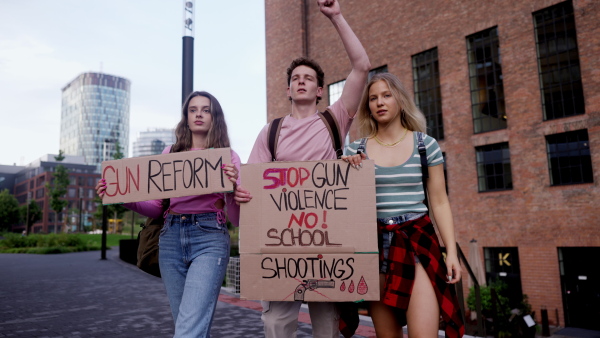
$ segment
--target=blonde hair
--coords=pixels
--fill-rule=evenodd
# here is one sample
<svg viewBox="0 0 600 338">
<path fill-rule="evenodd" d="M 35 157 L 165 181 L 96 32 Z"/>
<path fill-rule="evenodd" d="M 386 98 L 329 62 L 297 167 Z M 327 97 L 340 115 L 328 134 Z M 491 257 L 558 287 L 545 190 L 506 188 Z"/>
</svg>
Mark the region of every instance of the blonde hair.
<svg viewBox="0 0 600 338">
<path fill-rule="evenodd" d="M 186 100 L 182 108 L 182 112 L 181 119 L 176 128 L 175 133 L 177 141 L 173 147 L 173 152 L 177 152 L 190 150 L 192 146 L 192 136 L 188 126 L 188 109 L 191 99 L 198 96 L 202 96 L 208 98 L 210 101 L 210 111 L 212 119 L 212 124 L 208 132 L 205 148 L 217 148 L 230 147 L 230 143 L 227 130 L 227 127 L 221 105 L 215 97 L 209 93 L 204 91 L 197 91 L 191 93 Z"/>
<path fill-rule="evenodd" d="M 384 81 L 388 86 L 391 93 L 401 110 L 400 115 L 400 122 L 403 127 L 411 131 L 415 131 L 426 132 L 426 120 L 424 115 L 417 107 L 413 100 L 397 77 L 390 73 L 378 73 L 371 78 L 366 87 L 363 93 L 358 110 L 358 129 L 360 137 L 373 137 L 377 133 L 378 125 L 372 116 L 369 106 L 369 91 L 371 86 L 378 81 Z"/>
</svg>

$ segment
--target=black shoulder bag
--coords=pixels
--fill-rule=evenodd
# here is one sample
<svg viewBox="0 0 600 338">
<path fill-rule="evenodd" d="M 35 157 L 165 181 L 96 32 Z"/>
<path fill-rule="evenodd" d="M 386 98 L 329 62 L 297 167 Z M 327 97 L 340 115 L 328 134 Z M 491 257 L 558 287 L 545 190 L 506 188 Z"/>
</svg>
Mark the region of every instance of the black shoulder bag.
<svg viewBox="0 0 600 338">
<path fill-rule="evenodd" d="M 170 199 L 163 199 L 162 204 L 162 212 L 160 217 L 156 218 L 152 218 L 148 217 L 144 225 L 142 225 L 142 229 L 138 234 L 137 266 L 141 270 L 157 277 L 161 277 L 158 258 L 159 256 L 159 236 L 165 221 L 163 214 L 165 210 L 169 208 L 170 204 Z"/>
<path fill-rule="evenodd" d="M 161 215 L 157 218 L 152 218 L 148 217 L 144 225 L 141 226 L 142 228 L 138 234 L 137 264 L 138 268 L 145 272 L 158 277 L 161 277 L 159 265 L 159 236 L 162 228 L 165 222 L 164 213 L 170 206 L 170 199 L 163 199 L 162 204 L 162 210 Z M 169 152 L 169 154 L 173 152 L 173 144 Z"/>
</svg>

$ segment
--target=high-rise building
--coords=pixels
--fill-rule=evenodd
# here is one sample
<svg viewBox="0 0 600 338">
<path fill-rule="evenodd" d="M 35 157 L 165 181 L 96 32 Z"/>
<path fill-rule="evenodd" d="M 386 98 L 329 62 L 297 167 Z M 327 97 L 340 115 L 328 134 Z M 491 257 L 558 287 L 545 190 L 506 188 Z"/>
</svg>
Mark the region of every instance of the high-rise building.
<svg viewBox="0 0 600 338">
<path fill-rule="evenodd" d="M 165 147 L 174 144 L 176 140 L 175 136 L 174 129 L 164 128 L 159 128 L 140 132 L 137 139 L 133 143 L 133 157 L 153 155 L 161 154 Z"/>
<path fill-rule="evenodd" d="M 112 159 L 118 142 L 124 155 L 128 155 L 129 139 L 130 92 L 130 81 L 121 77 L 105 74 L 88 72 L 80 75 L 62 89 L 62 106 L 60 140 L 60 148 L 67 155 L 83 156 L 85 164 L 94 165 L 99 169 L 102 161 Z"/>
<path fill-rule="evenodd" d="M 539 322 L 541 309 L 547 310 L 549 324 L 600 330 L 600 275 L 595 262 L 600 255 L 600 89 L 598 46 L 600 42 L 600 6 L 594 1 L 539 0 L 490 2 L 482 1 L 343 1 L 343 14 L 365 47 L 375 71 L 386 70 L 398 76 L 427 118 L 427 133 L 437 139 L 444 154 L 448 194 L 454 218 L 457 240 L 467 257 L 470 265 L 481 269 L 480 284 L 500 280 L 508 285 L 506 292 L 511 307 L 518 307 L 525 293 Z M 319 62 L 325 73 L 324 99 L 317 105 L 321 111 L 338 97 L 351 66 L 343 46 L 331 23 L 321 15 L 315 1 L 265 1 L 266 39 L 267 108 L 269 120 L 289 114 L 291 106 L 285 96 L 286 69 L 294 57 L 307 56 Z M 355 122 L 350 135 L 351 142 L 358 137 Z M 463 267 L 465 291 L 469 275 Z"/>
</svg>

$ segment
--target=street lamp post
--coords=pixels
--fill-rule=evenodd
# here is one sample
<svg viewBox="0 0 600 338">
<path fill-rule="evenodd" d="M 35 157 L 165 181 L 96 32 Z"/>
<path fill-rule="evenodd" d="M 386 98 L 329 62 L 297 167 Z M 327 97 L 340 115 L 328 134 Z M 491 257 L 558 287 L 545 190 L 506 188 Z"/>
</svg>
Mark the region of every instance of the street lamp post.
<svg viewBox="0 0 600 338">
<path fill-rule="evenodd" d="M 183 27 L 183 47 L 182 70 L 182 104 L 193 90 L 193 60 L 194 38 L 194 20 L 195 0 L 184 0 Z"/>
<path fill-rule="evenodd" d="M 83 187 L 79 187 L 79 224 L 78 229 L 80 233 L 83 232 L 83 221 L 82 217 L 83 199 Z"/>
<path fill-rule="evenodd" d="M 26 211 L 27 209 L 26 216 L 26 222 L 25 227 L 26 225 L 25 234 L 28 235 L 29 235 L 30 231 L 30 204 L 32 192 L 28 190 L 27 195 L 27 199 L 26 203 L 27 206 Z"/>
<path fill-rule="evenodd" d="M 102 207 L 102 225 L 101 248 L 101 259 L 106 261 L 107 239 L 107 206 L 103 204 Z M 103 161 L 107 160 L 106 159 L 106 149 L 107 143 L 112 143 L 112 140 L 106 139 L 105 138 L 103 145 Z"/>
</svg>

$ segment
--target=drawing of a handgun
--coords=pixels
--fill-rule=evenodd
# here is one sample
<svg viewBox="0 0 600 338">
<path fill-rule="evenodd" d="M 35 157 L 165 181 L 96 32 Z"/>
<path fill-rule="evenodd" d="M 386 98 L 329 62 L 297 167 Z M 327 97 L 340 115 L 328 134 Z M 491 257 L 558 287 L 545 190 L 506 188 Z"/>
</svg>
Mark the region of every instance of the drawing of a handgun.
<svg viewBox="0 0 600 338">
<path fill-rule="evenodd" d="M 312 291 L 319 288 L 335 288 L 335 280 L 322 280 L 310 279 L 308 280 L 303 280 L 302 284 L 298 285 L 294 293 L 294 301 L 304 301 L 304 295 L 307 290 Z"/>
</svg>

